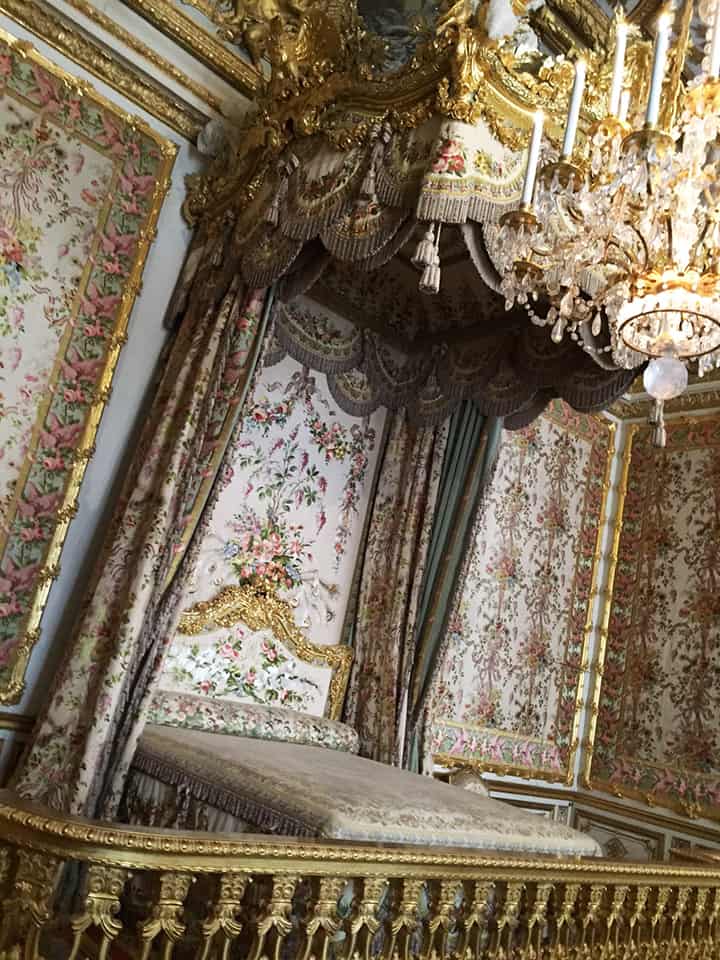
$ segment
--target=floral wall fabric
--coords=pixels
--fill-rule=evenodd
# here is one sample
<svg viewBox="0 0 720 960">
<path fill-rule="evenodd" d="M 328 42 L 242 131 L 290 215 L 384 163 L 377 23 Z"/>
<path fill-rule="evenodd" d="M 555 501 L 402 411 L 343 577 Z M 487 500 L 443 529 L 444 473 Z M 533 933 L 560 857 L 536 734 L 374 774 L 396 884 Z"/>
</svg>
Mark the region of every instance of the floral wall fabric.
<svg viewBox="0 0 720 960">
<path fill-rule="evenodd" d="M 260 371 L 225 461 L 221 481 L 223 485 L 200 546 L 197 570 L 182 604 L 185 610 L 200 600 L 210 600 L 228 584 L 267 582 L 292 603 L 297 623 L 315 644 L 338 644 L 379 451 L 384 415 L 380 410 L 365 420 L 340 411 L 328 391 L 326 376 L 312 373 L 288 357 Z M 167 655 L 160 684 L 163 689 L 279 705 L 321 714 L 326 706 L 328 680 L 298 658 L 278 639 L 240 624 L 196 637 L 175 636 Z"/>
<path fill-rule="evenodd" d="M 47 594 L 104 403 L 118 351 L 174 157 L 175 147 L 97 96 L 90 87 L 79 87 L 33 51 L 20 48 L 5 34 L 0 39 L 0 471 L 0 702 L 17 700 Z"/>
<path fill-rule="evenodd" d="M 639 428 L 632 441 L 604 668 L 599 693 L 597 726 L 590 774 L 592 785 L 619 794 L 669 806 L 691 815 L 717 816 L 720 805 L 720 418 L 713 417 L 668 424 L 666 449 L 653 448 L 651 429 Z"/>
<path fill-rule="evenodd" d="M 547 413 L 525 429 L 504 434 L 493 479 L 485 495 L 475 526 L 449 623 L 446 644 L 430 706 L 429 747 L 435 757 L 478 764 L 489 770 L 553 780 L 567 779 L 573 766 L 577 699 L 584 672 L 582 668 L 586 628 L 606 479 L 612 446 L 612 427 L 600 418 L 578 414 L 558 401 Z"/>
</svg>

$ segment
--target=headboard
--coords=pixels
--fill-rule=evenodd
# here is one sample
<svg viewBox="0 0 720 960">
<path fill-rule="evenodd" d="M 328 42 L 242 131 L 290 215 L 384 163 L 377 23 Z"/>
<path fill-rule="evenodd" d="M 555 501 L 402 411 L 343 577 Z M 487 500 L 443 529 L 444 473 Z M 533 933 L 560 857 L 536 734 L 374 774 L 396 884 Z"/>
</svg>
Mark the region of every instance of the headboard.
<svg viewBox="0 0 720 960">
<path fill-rule="evenodd" d="M 311 642 L 295 622 L 291 605 L 269 588 L 246 584 L 226 586 L 213 599 L 196 603 L 182 614 L 177 632 L 167 653 L 159 685 L 161 691 L 189 693 L 268 705 L 338 719 L 342 710 L 352 659 L 352 648 L 342 645 L 325 646 Z"/>
</svg>

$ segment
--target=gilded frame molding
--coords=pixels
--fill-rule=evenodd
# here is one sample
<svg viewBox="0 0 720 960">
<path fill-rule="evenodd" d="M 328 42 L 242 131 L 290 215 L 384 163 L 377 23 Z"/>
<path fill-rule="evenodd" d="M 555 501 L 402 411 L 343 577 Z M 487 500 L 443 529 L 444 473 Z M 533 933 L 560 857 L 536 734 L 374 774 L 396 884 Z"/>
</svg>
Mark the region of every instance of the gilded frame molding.
<svg viewBox="0 0 720 960">
<path fill-rule="evenodd" d="M 228 50 L 222 41 L 177 8 L 171 0 L 122 0 L 123 4 L 190 53 L 245 96 L 253 99 L 262 86 L 263 79 L 255 68 L 238 54 Z"/>
<path fill-rule="evenodd" d="M 110 114 L 121 124 L 133 128 L 152 141 L 158 151 L 159 161 L 151 198 L 137 236 L 133 258 L 123 285 L 123 291 L 114 317 L 102 368 L 88 404 L 80 436 L 74 449 L 52 530 L 37 577 L 33 582 L 31 603 L 20 627 L 19 640 L 11 655 L 8 681 L 0 689 L 0 703 L 17 703 L 22 696 L 27 668 L 33 649 L 40 636 L 40 624 L 52 583 L 59 573 L 59 560 L 70 522 L 76 511 L 76 505 L 87 464 L 94 452 L 94 442 L 105 405 L 109 397 L 113 376 L 122 345 L 126 341 L 128 323 L 141 282 L 146 259 L 155 236 L 158 218 L 171 182 L 171 175 L 178 149 L 176 144 L 164 137 L 139 118 L 130 115 L 99 93 L 89 84 L 74 77 L 39 53 L 33 46 L 0 29 L 0 42 L 24 60 L 29 60 L 48 74 L 60 80 L 64 86 Z M 8 520 L 9 529 L 30 468 L 33 452 L 52 399 L 50 394 L 38 407 L 25 461 L 15 482 Z M 79 302 L 91 272 L 86 266 L 73 297 Z M 0 556 L 9 539 L 9 532 L 0 531 Z M 59 345 L 51 381 L 55 377 L 62 349 Z M 103 228 L 99 220 L 96 230 Z"/>
<path fill-rule="evenodd" d="M 115 90 L 192 143 L 208 118 L 200 111 L 192 107 L 148 77 L 111 54 L 107 48 L 92 38 L 70 20 L 47 8 L 37 0 L 0 0 L 0 11 Z M 119 29 L 116 24 L 115 34 L 120 40 Z M 69 1 L 80 10 L 77 2 Z M 75 78 L 70 78 L 74 84 L 78 82 Z"/>
<path fill-rule="evenodd" d="M 471 769 L 486 773 L 554 783 L 563 783 L 569 787 L 574 783 L 577 755 L 582 745 L 579 738 L 584 711 L 586 690 L 590 695 L 594 664 L 590 659 L 593 636 L 596 630 L 595 603 L 599 590 L 600 569 L 603 561 L 603 543 L 608 513 L 608 502 L 611 489 L 610 481 L 616 454 L 616 438 L 617 424 L 599 414 L 591 417 L 608 430 L 608 443 L 602 487 L 602 497 L 593 553 L 591 581 L 587 602 L 587 613 L 583 632 L 581 662 L 578 673 L 567 765 L 565 772 L 531 769 L 512 765 L 456 756 L 446 753 L 433 753 L 433 762 L 449 769 Z M 471 725 L 446 721 L 442 721 L 443 725 L 471 730 Z M 503 736 L 526 741 L 534 738 L 512 734 L 503 730 Z"/>
<path fill-rule="evenodd" d="M 590 775 L 597 731 L 597 724 L 602 681 L 602 674 L 607 648 L 608 633 L 614 586 L 623 521 L 625 500 L 627 491 L 633 441 L 635 434 L 640 427 L 636 423 L 627 426 L 627 433 L 623 450 L 621 472 L 617 490 L 618 497 L 613 521 L 611 547 L 608 558 L 608 570 L 599 629 L 599 641 L 593 661 L 589 666 L 592 688 L 590 692 L 590 717 L 587 736 L 583 744 L 583 766 L 581 774 L 581 784 L 585 789 L 592 790 Z"/>
<path fill-rule="evenodd" d="M 177 631 L 181 635 L 195 636 L 214 626 L 229 627 L 243 621 L 253 630 L 270 629 L 300 659 L 305 662 L 331 668 L 332 672 L 329 690 L 327 715 L 333 720 L 339 719 L 342 709 L 349 678 L 353 655 L 352 649 L 346 645 L 318 645 L 309 640 L 295 623 L 290 603 L 281 599 L 273 592 L 266 592 L 250 584 L 225 586 L 213 600 L 200 601 L 184 611 L 181 616 Z"/>
</svg>

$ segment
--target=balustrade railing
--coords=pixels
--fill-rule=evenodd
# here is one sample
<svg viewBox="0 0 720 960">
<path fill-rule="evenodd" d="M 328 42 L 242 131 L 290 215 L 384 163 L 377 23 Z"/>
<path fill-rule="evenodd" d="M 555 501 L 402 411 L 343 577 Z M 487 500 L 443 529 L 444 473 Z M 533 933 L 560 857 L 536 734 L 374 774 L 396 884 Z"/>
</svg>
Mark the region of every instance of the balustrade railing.
<svg viewBox="0 0 720 960">
<path fill-rule="evenodd" d="M 66 817 L 0 792 L 0 960 L 105 960 L 109 958 L 220 960 L 475 960 L 581 960 L 711 960 L 720 957 L 720 866 L 643 864 L 474 853 L 460 850 L 151 830 Z"/>
</svg>

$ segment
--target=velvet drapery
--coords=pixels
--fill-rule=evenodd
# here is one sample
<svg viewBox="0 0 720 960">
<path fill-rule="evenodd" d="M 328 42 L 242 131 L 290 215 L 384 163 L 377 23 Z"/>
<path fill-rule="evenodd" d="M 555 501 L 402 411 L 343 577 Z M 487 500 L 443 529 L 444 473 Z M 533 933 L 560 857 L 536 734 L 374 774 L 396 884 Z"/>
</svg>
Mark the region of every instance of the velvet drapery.
<svg viewBox="0 0 720 960">
<path fill-rule="evenodd" d="M 178 600 L 193 566 L 193 536 L 252 377 L 272 301 L 271 292 L 246 289 L 239 278 L 213 271 L 212 264 L 198 271 L 197 244 L 180 285 L 182 318 L 155 399 L 128 474 L 82 614 L 55 679 L 55 685 L 12 786 L 22 795 L 71 813 L 112 818 L 117 809 L 126 771 L 144 722 L 144 712 L 168 642 L 180 614 Z"/>
</svg>

